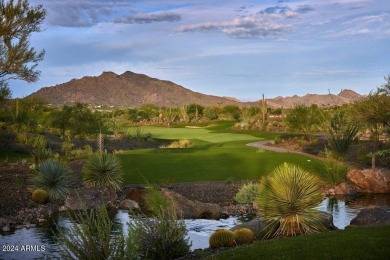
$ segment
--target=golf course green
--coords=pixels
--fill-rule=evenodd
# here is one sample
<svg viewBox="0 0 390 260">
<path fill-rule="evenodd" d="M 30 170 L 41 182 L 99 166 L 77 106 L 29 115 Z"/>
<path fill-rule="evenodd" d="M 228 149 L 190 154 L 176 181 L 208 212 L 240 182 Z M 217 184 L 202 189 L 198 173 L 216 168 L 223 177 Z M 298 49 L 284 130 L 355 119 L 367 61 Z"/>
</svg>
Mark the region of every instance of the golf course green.
<svg viewBox="0 0 390 260">
<path fill-rule="evenodd" d="M 171 140 L 190 139 L 193 145 L 188 148 L 166 148 L 140 149 L 122 152 L 118 154 L 123 166 L 125 183 L 158 183 L 216 181 L 256 180 L 268 173 L 283 162 L 293 163 L 315 174 L 320 172 L 324 165 L 322 161 L 302 155 L 291 153 L 278 153 L 247 146 L 248 143 L 264 140 L 270 140 L 278 135 L 275 134 L 257 131 L 239 131 L 231 130 L 232 122 L 222 122 L 211 127 L 207 128 L 181 127 L 177 128 L 159 127 L 151 127 L 147 126 L 143 128 L 143 133 L 151 133 L 153 138 L 165 140 Z"/>
</svg>

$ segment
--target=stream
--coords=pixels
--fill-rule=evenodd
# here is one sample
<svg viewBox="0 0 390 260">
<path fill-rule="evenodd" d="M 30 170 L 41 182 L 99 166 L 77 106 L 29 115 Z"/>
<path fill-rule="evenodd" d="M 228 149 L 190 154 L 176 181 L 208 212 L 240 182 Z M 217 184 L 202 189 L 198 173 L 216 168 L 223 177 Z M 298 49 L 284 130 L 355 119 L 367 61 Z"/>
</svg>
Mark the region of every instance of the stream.
<svg viewBox="0 0 390 260">
<path fill-rule="evenodd" d="M 60 228 L 69 228 L 72 224 L 66 214 L 60 214 L 50 223 L 30 228 L 19 229 L 7 234 L 0 234 L 0 259 L 38 259 L 36 258 L 52 259 L 58 256 L 58 246 L 54 238 L 52 231 L 56 232 L 55 220 Z M 332 214 L 334 223 L 339 229 L 344 229 L 357 214 L 359 213 L 361 209 L 376 206 L 390 211 L 390 195 L 374 194 L 376 195 L 368 195 L 360 197 L 348 197 L 336 199 L 334 198 L 326 198 L 316 209 Z M 222 228 L 230 229 L 236 225 L 248 220 L 242 217 L 230 217 L 226 219 L 214 220 L 197 219 L 191 220 L 185 220 L 189 238 L 192 243 L 191 250 L 208 247 L 208 240 L 211 233 L 217 229 Z M 115 228 L 123 228 L 125 235 L 127 232 L 127 223 L 131 217 L 127 211 L 119 210 L 113 219 Z"/>
</svg>

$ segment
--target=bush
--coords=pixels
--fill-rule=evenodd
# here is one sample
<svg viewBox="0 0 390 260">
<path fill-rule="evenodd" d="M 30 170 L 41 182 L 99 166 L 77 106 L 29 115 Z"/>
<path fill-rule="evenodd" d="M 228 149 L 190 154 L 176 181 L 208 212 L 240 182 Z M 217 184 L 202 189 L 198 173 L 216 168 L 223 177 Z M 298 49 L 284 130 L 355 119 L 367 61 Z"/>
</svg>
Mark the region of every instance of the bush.
<svg viewBox="0 0 390 260">
<path fill-rule="evenodd" d="M 319 190 L 319 186 L 320 182 L 318 178 L 296 166 L 285 163 L 276 168 L 269 176 L 263 177 L 260 186 L 259 198 L 256 201 L 259 207 L 261 217 L 267 224 L 268 231 L 265 237 L 294 236 L 304 234 L 319 232 L 325 229 L 321 221 L 319 211 L 314 209 L 322 200 L 322 196 Z"/>
<path fill-rule="evenodd" d="M 36 167 L 36 172 L 33 176 L 31 181 L 35 187 L 44 189 L 48 194 L 50 199 L 56 200 L 57 199 L 64 199 L 69 192 L 69 179 L 71 171 L 68 166 L 53 159 L 49 159 L 40 163 Z"/>
<path fill-rule="evenodd" d="M 115 236 L 111 236 L 113 229 L 113 224 L 106 209 L 103 205 L 102 207 L 88 211 L 85 207 L 80 214 L 73 215 L 69 213 L 68 214 L 72 224 L 66 233 L 59 228 L 58 227 L 59 233 L 55 235 L 60 242 L 60 254 L 63 259 L 79 259 L 84 260 L 95 259 L 99 260 L 114 259 L 124 259 L 125 255 L 125 240 L 122 232 L 117 232 Z"/>
<path fill-rule="evenodd" d="M 239 228 L 234 231 L 235 239 L 237 245 L 249 244 L 253 243 L 256 238 L 255 234 L 254 233 L 251 229 L 247 228 Z"/>
<path fill-rule="evenodd" d="M 250 182 L 248 183 L 243 185 L 235 196 L 234 199 L 237 203 L 242 204 L 250 204 L 254 202 L 256 197 L 259 193 L 259 185 L 255 183 Z"/>
<path fill-rule="evenodd" d="M 96 153 L 91 156 L 85 164 L 82 171 L 82 179 L 85 185 L 91 187 L 104 187 L 115 190 L 119 190 L 122 182 L 122 173 L 121 164 L 119 160 L 115 155 L 103 153 L 103 154 Z"/>
<path fill-rule="evenodd" d="M 234 232 L 231 231 L 226 229 L 218 229 L 212 233 L 209 239 L 209 244 L 211 248 L 216 249 L 214 248 L 227 247 L 232 247 L 236 245 L 235 236 Z"/>
<path fill-rule="evenodd" d="M 32 194 L 32 200 L 37 203 L 39 204 L 43 204 L 47 202 L 49 197 L 48 193 L 45 190 L 41 189 L 37 188 L 39 189 L 35 189 Z"/>
<path fill-rule="evenodd" d="M 128 230 L 129 236 L 127 240 L 127 248 L 126 253 L 128 258 L 133 259 L 174 259 L 185 255 L 189 253 L 190 245 L 189 238 L 186 238 L 187 231 L 184 221 L 181 219 L 176 221 L 176 213 L 172 211 L 168 211 L 160 210 L 154 218 L 146 218 L 136 217 L 132 222 L 128 223 L 129 231 Z"/>
</svg>

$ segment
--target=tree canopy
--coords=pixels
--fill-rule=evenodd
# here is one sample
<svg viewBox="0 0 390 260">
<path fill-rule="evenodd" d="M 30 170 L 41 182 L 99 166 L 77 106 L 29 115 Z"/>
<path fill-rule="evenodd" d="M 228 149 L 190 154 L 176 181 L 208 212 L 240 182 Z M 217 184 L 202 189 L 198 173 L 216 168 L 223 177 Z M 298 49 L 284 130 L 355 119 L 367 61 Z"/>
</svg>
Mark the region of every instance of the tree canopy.
<svg viewBox="0 0 390 260">
<path fill-rule="evenodd" d="M 41 25 L 46 15 L 46 10 L 40 5 L 34 6 L 30 6 L 27 0 L 9 1 L 0 0 L 0 89 L 8 89 L 7 81 L 16 79 L 30 82 L 34 82 L 38 80 L 40 73 L 37 69 L 38 63 L 44 58 L 45 50 L 37 51 L 32 47 L 30 47 L 29 39 L 32 33 L 41 31 Z"/>
</svg>

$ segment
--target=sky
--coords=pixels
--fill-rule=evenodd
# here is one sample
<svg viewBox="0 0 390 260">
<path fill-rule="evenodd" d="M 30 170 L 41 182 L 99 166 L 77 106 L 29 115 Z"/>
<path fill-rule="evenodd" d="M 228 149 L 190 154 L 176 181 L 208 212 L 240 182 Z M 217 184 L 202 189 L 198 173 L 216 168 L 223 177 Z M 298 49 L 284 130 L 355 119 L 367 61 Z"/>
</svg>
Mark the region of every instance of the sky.
<svg viewBox="0 0 390 260">
<path fill-rule="evenodd" d="M 338 93 L 344 89 L 351 89 L 361 94 L 367 94 L 385 83 L 384 76 L 390 75 L 390 0 L 242 0 L 131 0 L 113 1 L 91 0 L 29 0 L 32 5 L 42 4 L 48 13 L 42 27 L 43 31 L 32 35 L 30 43 L 37 50 L 46 50 L 45 59 L 37 66 L 41 73 L 40 80 L 30 84 L 20 81 L 9 82 L 14 97 L 24 97 L 43 87 L 51 86 L 86 76 L 97 76 L 106 70 L 119 74 L 129 71 L 176 83 L 194 91 L 213 95 L 234 97 L 244 101 L 257 100 L 264 94 L 266 98 L 296 95 Z"/>
</svg>

